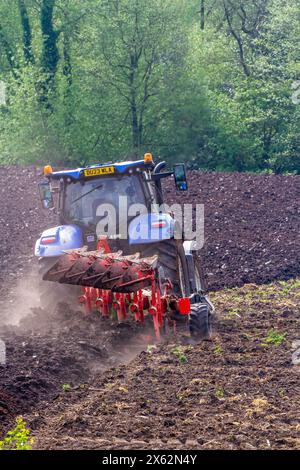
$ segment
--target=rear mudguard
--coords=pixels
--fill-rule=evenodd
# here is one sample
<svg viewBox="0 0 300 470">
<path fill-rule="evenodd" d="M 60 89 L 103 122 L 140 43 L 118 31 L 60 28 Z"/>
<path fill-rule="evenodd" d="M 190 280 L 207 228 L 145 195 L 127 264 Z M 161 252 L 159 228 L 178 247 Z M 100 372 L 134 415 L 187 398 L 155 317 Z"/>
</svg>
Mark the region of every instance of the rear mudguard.
<svg viewBox="0 0 300 470">
<path fill-rule="evenodd" d="M 147 214 L 143 214 L 133 219 L 129 225 L 129 244 L 131 245 L 144 243 L 153 243 L 158 242 L 164 240 L 168 240 L 174 237 L 175 222 L 173 218 L 168 214 L 164 213 L 151 213 Z"/>
<path fill-rule="evenodd" d="M 35 256 L 40 257 L 50 257 L 59 256 L 63 254 L 64 250 L 83 248 L 83 237 L 81 229 L 75 225 L 63 225 L 45 230 L 42 234 L 40 238 L 36 241 L 35 250 Z"/>
</svg>

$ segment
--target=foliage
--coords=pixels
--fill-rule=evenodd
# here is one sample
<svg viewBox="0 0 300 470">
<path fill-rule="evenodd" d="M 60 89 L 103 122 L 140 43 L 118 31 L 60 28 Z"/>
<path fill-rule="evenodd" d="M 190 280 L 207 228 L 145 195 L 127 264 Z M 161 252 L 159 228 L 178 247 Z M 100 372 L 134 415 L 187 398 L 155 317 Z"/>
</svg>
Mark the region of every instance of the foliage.
<svg viewBox="0 0 300 470">
<path fill-rule="evenodd" d="M 172 347 L 171 353 L 177 357 L 179 359 L 180 363 L 187 363 L 188 361 L 188 359 L 184 352 L 183 348 L 181 346 L 177 346 L 173 348 Z"/>
<path fill-rule="evenodd" d="M 157 346 L 155 345 L 149 345 L 151 344 L 147 345 L 147 353 L 149 354 L 153 354 L 153 353 L 157 348 Z"/>
<path fill-rule="evenodd" d="M 1 442 L 0 440 L 0 450 L 30 450 L 34 440 L 30 436 L 30 430 L 26 427 L 26 423 L 21 416 L 16 419 L 16 426 L 12 430 L 7 432 L 7 434 Z"/>
<path fill-rule="evenodd" d="M 299 140 L 300 100 L 297 87 L 300 76 L 299 57 L 299 37 L 300 29 L 298 1 L 285 0 L 226 0 L 219 2 L 208 0 L 183 2 L 179 0 L 92 0 L 85 2 L 77 0 L 3 0 L 0 5 L 0 80 L 6 84 L 6 104 L 0 104 L 0 163 L 43 163 L 48 161 L 72 165 L 136 157 L 149 150 L 172 163 L 184 159 L 191 168 L 205 168 L 215 170 L 280 172 L 300 173 Z"/>
<path fill-rule="evenodd" d="M 263 345 L 267 346 L 270 345 L 280 346 L 285 341 L 287 333 L 283 333 L 276 330 L 270 330 L 268 333 L 267 337 L 265 338 L 264 339 Z"/>
<path fill-rule="evenodd" d="M 223 354 L 223 350 L 220 344 L 218 344 L 214 347 L 213 351 L 215 355 L 221 355 Z"/>
<path fill-rule="evenodd" d="M 63 391 L 66 392 L 70 391 L 72 387 L 71 386 L 70 384 L 63 384 L 62 387 Z"/>
<path fill-rule="evenodd" d="M 221 387 L 219 390 L 218 388 L 215 394 L 215 396 L 219 399 L 220 399 L 224 398 L 225 394 L 224 390 Z"/>
</svg>

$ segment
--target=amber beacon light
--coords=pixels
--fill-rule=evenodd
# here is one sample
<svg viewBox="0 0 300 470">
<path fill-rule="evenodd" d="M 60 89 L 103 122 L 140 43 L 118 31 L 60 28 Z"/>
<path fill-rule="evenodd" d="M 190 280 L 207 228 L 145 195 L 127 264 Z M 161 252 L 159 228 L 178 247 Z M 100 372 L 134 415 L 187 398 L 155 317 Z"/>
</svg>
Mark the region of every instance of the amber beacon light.
<svg viewBox="0 0 300 470">
<path fill-rule="evenodd" d="M 153 157 L 151 153 L 145 153 L 144 157 L 144 161 L 145 163 L 149 162 L 153 162 Z"/>
<path fill-rule="evenodd" d="M 46 175 L 50 174 L 54 171 L 53 170 L 51 165 L 48 165 L 44 166 L 44 171 L 43 169 L 44 175 Z"/>
</svg>

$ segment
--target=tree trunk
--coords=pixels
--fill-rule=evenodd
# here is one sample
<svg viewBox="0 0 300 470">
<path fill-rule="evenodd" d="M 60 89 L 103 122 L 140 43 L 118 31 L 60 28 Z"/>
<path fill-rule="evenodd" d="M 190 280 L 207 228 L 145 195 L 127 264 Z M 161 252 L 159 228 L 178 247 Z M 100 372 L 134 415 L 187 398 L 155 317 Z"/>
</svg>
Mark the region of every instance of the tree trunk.
<svg viewBox="0 0 300 470">
<path fill-rule="evenodd" d="M 35 60 L 32 51 L 32 37 L 31 28 L 30 24 L 27 9 L 24 0 L 18 0 L 18 5 L 21 18 L 22 29 L 23 33 L 23 51 L 25 62 L 28 63 L 34 64 Z"/>
<path fill-rule="evenodd" d="M 234 29 L 232 21 L 231 13 L 228 8 L 228 6 L 225 0 L 223 0 L 223 3 L 225 15 L 226 20 L 231 34 L 236 41 L 238 46 L 239 55 L 240 63 L 246 76 L 249 77 L 251 76 L 250 70 L 246 62 L 244 50 L 244 47 L 242 39 L 239 33 Z"/>
<path fill-rule="evenodd" d="M 41 62 L 42 69 L 45 75 L 45 78 L 41 88 L 41 101 L 48 104 L 48 94 L 54 87 L 54 81 L 59 59 L 59 54 L 57 46 L 58 32 L 54 30 L 53 23 L 53 12 L 55 4 L 55 0 L 42 0 L 41 11 L 41 28 L 43 40 Z"/>
<path fill-rule="evenodd" d="M 201 20 L 201 30 L 204 31 L 205 27 L 205 0 L 201 0 L 200 12 Z"/>
</svg>

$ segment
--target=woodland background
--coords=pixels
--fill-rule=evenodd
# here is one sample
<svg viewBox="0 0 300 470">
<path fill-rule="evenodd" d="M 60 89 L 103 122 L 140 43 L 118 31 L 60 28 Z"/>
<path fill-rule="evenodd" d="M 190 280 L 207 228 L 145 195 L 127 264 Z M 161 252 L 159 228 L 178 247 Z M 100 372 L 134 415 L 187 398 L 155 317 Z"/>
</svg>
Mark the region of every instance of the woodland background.
<svg viewBox="0 0 300 470">
<path fill-rule="evenodd" d="M 190 168 L 226 171 L 300 173 L 300 140 L 299 135 L 300 101 L 300 4 L 298 0 L 17 0 L 0 0 L 0 78 L 1 82 L 0 129 L 0 164 L 54 163 L 68 165 L 82 165 L 92 162 L 105 162 L 140 157 L 146 150 L 171 162 L 184 160 Z"/>
</svg>

